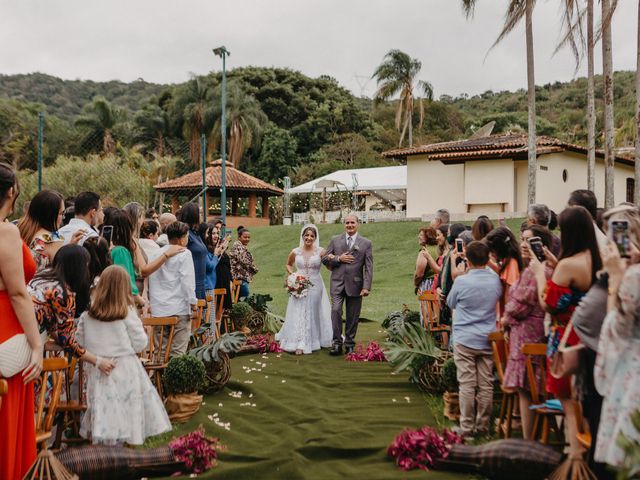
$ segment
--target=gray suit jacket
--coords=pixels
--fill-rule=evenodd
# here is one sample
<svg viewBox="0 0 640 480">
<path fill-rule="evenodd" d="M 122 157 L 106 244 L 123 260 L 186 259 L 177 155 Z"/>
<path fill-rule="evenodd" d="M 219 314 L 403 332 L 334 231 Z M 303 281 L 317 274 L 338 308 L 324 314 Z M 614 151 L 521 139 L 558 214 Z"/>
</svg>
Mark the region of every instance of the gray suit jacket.
<svg viewBox="0 0 640 480">
<path fill-rule="evenodd" d="M 326 255 L 323 260 L 323 263 L 332 270 L 330 284 L 330 291 L 331 295 L 339 295 L 344 293 L 348 296 L 359 296 L 362 289 L 371 290 L 373 274 L 373 265 L 372 242 L 358 234 L 354 245 L 351 250 L 347 250 L 346 234 L 343 234 L 333 237 L 326 250 Z M 346 264 L 339 262 L 337 258 L 344 253 L 349 253 L 355 257 L 355 261 L 351 264 Z M 334 254 L 335 259 L 331 260 L 327 257 Z"/>
</svg>

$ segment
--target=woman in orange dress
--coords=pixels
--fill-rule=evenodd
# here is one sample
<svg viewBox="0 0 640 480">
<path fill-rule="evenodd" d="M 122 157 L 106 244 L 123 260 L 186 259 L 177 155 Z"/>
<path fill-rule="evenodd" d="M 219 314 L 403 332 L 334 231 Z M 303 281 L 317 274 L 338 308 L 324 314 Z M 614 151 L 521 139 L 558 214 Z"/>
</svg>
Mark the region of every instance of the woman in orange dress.
<svg viewBox="0 0 640 480">
<path fill-rule="evenodd" d="M 29 250 L 21 239 L 18 228 L 5 220 L 11 214 L 19 191 L 14 172 L 7 165 L 0 165 L 0 344 L 17 334 L 25 333 L 32 350 L 30 363 L 23 372 L 7 379 L 8 393 L 3 398 L 0 407 L 0 478 L 4 480 L 19 480 L 23 477 L 36 458 L 36 450 L 34 416 L 34 391 L 32 381 L 38 377 L 42 370 L 43 349 L 31 299 L 27 292 L 26 284 L 35 273 L 36 266 Z"/>
<path fill-rule="evenodd" d="M 520 247 L 514 233 L 508 228 L 504 226 L 500 226 L 490 231 L 486 236 L 484 240 L 490 250 L 495 262 L 489 264 L 499 276 L 503 286 L 503 294 L 499 301 L 498 310 L 498 322 L 503 317 L 505 305 L 510 297 L 509 292 L 510 288 L 514 286 L 518 280 L 521 272 L 524 268 Z"/>
</svg>

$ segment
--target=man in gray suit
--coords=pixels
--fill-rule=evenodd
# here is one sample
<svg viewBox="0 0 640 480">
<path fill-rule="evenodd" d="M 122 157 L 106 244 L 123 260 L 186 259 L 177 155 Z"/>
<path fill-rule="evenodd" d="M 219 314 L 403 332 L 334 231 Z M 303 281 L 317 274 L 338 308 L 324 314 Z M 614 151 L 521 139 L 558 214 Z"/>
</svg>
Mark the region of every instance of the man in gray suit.
<svg viewBox="0 0 640 480">
<path fill-rule="evenodd" d="M 342 318 L 343 304 L 346 303 L 346 320 L 344 344 L 347 353 L 354 352 L 355 340 L 362 303 L 362 298 L 368 295 L 371 289 L 373 274 L 373 265 L 372 242 L 358 234 L 358 218 L 353 215 L 347 215 L 344 222 L 345 228 L 345 233 L 332 238 L 327 248 L 323 263 L 332 271 L 330 282 L 330 292 L 332 300 L 332 310 L 331 314 L 333 331 L 331 355 L 342 355 Z"/>
</svg>

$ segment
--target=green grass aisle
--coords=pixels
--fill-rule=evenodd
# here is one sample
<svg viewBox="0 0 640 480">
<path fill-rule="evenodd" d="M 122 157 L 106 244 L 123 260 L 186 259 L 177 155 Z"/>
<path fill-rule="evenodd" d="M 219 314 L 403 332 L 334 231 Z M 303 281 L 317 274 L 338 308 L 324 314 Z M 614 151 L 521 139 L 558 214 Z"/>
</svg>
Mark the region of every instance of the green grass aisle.
<svg viewBox="0 0 640 480">
<path fill-rule="evenodd" d="M 186 424 L 176 427 L 172 433 L 149 441 L 148 446 L 164 444 L 172 437 L 192 430 L 202 423 L 209 435 L 219 437 L 229 449 L 220 456 L 219 466 L 203 475 L 202 478 L 231 479 L 394 479 L 415 478 L 463 480 L 471 477 L 440 472 L 401 472 L 386 455 L 387 446 L 403 428 L 414 428 L 427 424 L 443 427 L 440 400 L 421 392 L 416 385 L 410 384 L 405 372 L 394 376 L 388 363 L 347 363 L 343 357 L 331 357 L 324 351 L 299 357 L 288 354 L 248 355 L 232 359 L 231 380 L 223 391 L 205 398 L 201 411 Z M 359 233 L 373 241 L 375 268 L 372 295 L 364 300 L 362 317 L 372 320 L 360 322 L 357 342 L 382 339 L 380 323 L 388 312 L 401 309 L 404 303 L 417 310 L 412 283 L 420 222 L 362 224 Z M 297 244 L 301 226 L 276 226 L 253 229 L 250 247 L 260 271 L 251 286 L 252 292 L 272 295 L 271 311 L 284 316 L 288 298 L 283 288 L 286 257 Z M 321 244 L 326 247 L 332 235 L 343 232 L 343 225 L 319 225 Z M 517 232 L 520 221 L 508 222 Z M 323 275 L 327 288 L 329 272 L 323 269 Z M 229 423 L 229 431 L 219 425 Z"/>
<path fill-rule="evenodd" d="M 403 428 L 439 424 L 429 407 L 433 399 L 408 382 L 405 374 L 392 375 L 388 363 L 347 363 L 343 357 L 332 357 L 324 350 L 310 355 L 296 356 L 285 353 L 241 356 L 232 360 L 232 378 L 224 390 L 206 398 L 199 413 L 187 423 L 174 429 L 171 436 L 191 431 L 202 423 L 209 435 L 220 437 L 229 450 L 221 454 L 218 467 L 204 474 L 201 478 L 238 479 L 256 478 L 275 479 L 400 479 L 404 478 L 465 479 L 469 477 L 441 472 L 401 472 L 386 455 L 386 447 Z M 358 333 L 359 340 L 381 337 L 377 322 L 363 322 Z M 229 423 L 229 431 L 216 423 Z"/>
</svg>

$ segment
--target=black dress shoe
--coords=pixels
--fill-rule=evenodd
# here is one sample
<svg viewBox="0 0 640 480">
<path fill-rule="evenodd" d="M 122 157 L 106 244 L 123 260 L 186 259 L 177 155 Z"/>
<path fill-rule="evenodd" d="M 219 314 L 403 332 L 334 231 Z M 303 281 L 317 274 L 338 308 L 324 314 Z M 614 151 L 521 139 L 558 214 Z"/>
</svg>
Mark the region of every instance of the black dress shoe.
<svg viewBox="0 0 640 480">
<path fill-rule="evenodd" d="M 329 354 L 333 356 L 337 356 L 342 354 L 342 346 L 340 345 L 334 345 L 329 352 Z"/>
<path fill-rule="evenodd" d="M 346 346 L 345 349 L 345 354 L 349 354 L 354 352 L 354 346 Z"/>
</svg>

